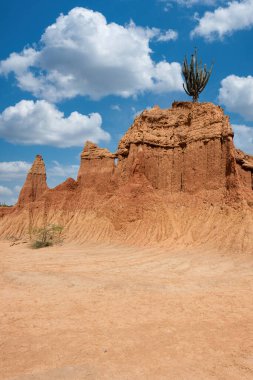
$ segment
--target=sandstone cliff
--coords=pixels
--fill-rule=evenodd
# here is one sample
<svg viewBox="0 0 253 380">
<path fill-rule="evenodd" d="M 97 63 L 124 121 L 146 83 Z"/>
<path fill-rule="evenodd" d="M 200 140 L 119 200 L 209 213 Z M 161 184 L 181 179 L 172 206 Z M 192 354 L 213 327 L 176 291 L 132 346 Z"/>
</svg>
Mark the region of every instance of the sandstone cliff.
<svg viewBox="0 0 253 380">
<path fill-rule="evenodd" d="M 253 189 L 253 157 L 246 154 L 240 150 L 236 149 L 236 160 L 238 173 L 240 181 L 240 185 L 250 194 L 248 195 L 252 194 L 251 190 Z"/>
<path fill-rule="evenodd" d="M 15 235 L 23 236 L 31 227 L 54 222 L 64 226 L 66 239 L 82 242 L 88 241 L 101 241 L 128 242 L 136 244 L 157 244 L 172 247 L 173 245 L 196 246 L 206 245 L 221 249 L 253 252 L 253 158 L 234 148 L 233 133 L 229 120 L 221 108 L 210 103 L 175 102 L 171 109 L 163 110 L 157 106 L 138 116 L 119 144 L 118 151 L 114 154 L 88 141 L 81 155 L 81 162 L 77 180 L 68 179 L 62 184 L 53 189 L 48 189 L 46 183 L 46 174 L 42 158 L 38 155 L 21 192 L 18 203 L 7 216 L 2 214 L 0 221 L 0 236 L 6 238 Z"/>
<path fill-rule="evenodd" d="M 36 201 L 48 188 L 46 180 L 46 172 L 45 165 L 43 159 L 41 155 L 37 155 L 31 168 L 28 174 L 25 182 L 19 196 L 17 205 L 22 206 L 28 204 L 28 203 Z"/>
<path fill-rule="evenodd" d="M 78 175 L 78 183 L 85 188 L 90 187 L 96 188 L 98 190 L 104 191 L 108 188 L 109 184 L 114 172 L 115 167 L 114 162 L 116 155 L 111 153 L 106 149 L 99 148 L 97 145 L 91 142 L 87 141 L 81 154 L 81 161 L 79 170 Z"/>
<path fill-rule="evenodd" d="M 233 149 L 233 132 L 229 123 L 228 117 L 224 115 L 222 109 L 209 103 L 200 103 L 176 102 L 170 110 L 162 110 L 158 107 L 145 111 L 135 121 L 133 125 L 120 142 L 118 153 L 121 165 L 121 170 L 127 177 L 131 176 L 137 165 L 155 189 L 165 189 L 172 193 L 182 192 L 191 193 L 203 190 L 229 189 L 238 186 L 235 169 L 235 153 Z"/>
</svg>

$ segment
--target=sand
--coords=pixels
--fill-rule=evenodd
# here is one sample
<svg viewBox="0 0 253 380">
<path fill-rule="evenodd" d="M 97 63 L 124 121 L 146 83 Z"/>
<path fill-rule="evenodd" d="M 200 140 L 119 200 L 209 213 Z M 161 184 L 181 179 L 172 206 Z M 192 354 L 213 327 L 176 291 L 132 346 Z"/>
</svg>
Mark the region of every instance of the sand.
<svg viewBox="0 0 253 380">
<path fill-rule="evenodd" d="M 24 244 L 12 246 L 7 242 L 1 242 L 0 247 L 1 276 L 0 281 L 0 311 L 1 323 L 0 346 L 0 380 L 44 380 L 115 379 L 119 380 L 150 379 L 176 379 L 193 380 L 225 379 L 234 380 L 253 379 L 253 257 L 246 255 L 231 255 L 208 251 L 142 249 L 122 246 L 98 245 L 74 246 L 66 245 L 38 250 L 32 250 Z"/>
</svg>

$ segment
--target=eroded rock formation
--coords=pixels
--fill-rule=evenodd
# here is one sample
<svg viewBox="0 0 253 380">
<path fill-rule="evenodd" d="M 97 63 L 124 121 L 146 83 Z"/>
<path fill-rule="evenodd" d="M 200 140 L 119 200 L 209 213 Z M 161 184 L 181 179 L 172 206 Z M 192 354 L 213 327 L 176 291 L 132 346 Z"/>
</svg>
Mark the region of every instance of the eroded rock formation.
<svg viewBox="0 0 253 380">
<path fill-rule="evenodd" d="M 29 203 L 37 200 L 48 188 L 46 180 L 46 170 L 45 165 L 43 159 L 41 155 L 37 155 L 31 168 L 27 175 L 26 180 L 23 186 L 19 195 L 18 202 L 17 204 L 20 206 L 24 206 Z"/>
<path fill-rule="evenodd" d="M 91 142 L 87 141 L 81 154 L 81 161 L 79 170 L 78 175 L 78 183 L 84 187 L 92 187 L 98 190 L 105 191 L 108 187 L 114 172 L 115 167 L 114 162 L 116 156 L 110 152 L 106 149 L 100 148 L 95 144 Z"/>
<path fill-rule="evenodd" d="M 163 110 L 156 106 L 138 116 L 119 144 L 118 151 L 114 154 L 88 141 L 81 155 L 81 162 L 77 180 L 69 179 L 52 190 L 47 188 L 44 163 L 39 155 L 35 161 L 22 190 L 17 204 L 8 215 L 2 214 L 0 221 L 0 236 L 5 238 L 11 235 L 24 234 L 33 226 L 55 222 L 64 226 L 66 239 L 82 242 L 89 240 L 127 242 L 138 244 L 158 244 L 171 247 L 176 244 L 197 246 L 206 245 L 223 249 L 242 251 L 253 251 L 253 183 L 253 158 L 234 148 L 233 133 L 229 120 L 221 108 L 210 103 L 201 103 L 175 102 L 171 109 Z"/>
<path fill-rule="evenodd" d="M 250 192 L 253 188 L 253 157 L 246 154 L 240 150 L 236 149 L 236 158 L 237 168 L 240 180 L 240 184 L 246 189 Z"/>
<path fill-rule="evenodd" d="M 204 190 L 230 189 L 237 185 L 235 169 L 235 153 L 233 149 L 233 134 L 228 117 L 224 115 L 222 109 L 210 103 L 202 103 L 174 102 L 172 109 L 162 110 L 158 107 L 145 111 L 137 118 L 132 126 L 120 142 L 118 154 L 121 163 L 121 171 L 130 178 L 137 165 L 155 189 L 165 189 L 172 193 L 182 192 L 193 193 Z"/>
</svg>

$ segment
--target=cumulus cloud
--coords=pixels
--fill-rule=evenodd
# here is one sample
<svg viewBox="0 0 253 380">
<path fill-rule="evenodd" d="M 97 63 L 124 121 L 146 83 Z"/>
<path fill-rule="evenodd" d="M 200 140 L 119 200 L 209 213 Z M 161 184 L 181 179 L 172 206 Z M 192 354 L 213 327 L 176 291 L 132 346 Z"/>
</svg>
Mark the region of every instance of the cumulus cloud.
<svg viewBox="0 0 253 380">
<path fill-rule="evenodd" d="M 14 106 L 7 107 L 0 115 L 0 137 L 12 143 L 40 145 L 50 145 L 64 148 L 65 147 L 82 146 L 85 140 L 91 140 L 95 142 L 104 141 L 109 141 L 110 135 L 101 128 L 102 120 L 100 114 L 94 113 L 87 116 L 76 112 L 72 112 L 69 117 L 64 117 L 64 114 L 57 109 L 56 106 L 51 104 L 44 100 L 32 101 L 22 100 Z"/>
<path fill-rule="evenodd" d="M 7 187 L 0 185 L 0 196 L 8 196 L 13 194 L 12 190 Z"/>
<path fill-rule="evenodd" d="M 233 124 L 233 127 L 235 135 L 234 139 L 235 145 L 238 148 L 242 150 L 246 153 L 253 155 L 253 127 L 250 127 L 245 125 L 241 125 Z"/>
<path fill-rule="evenodd" d="M 0 179 L 6 181 L 10 181 L 14 179 L 23 179 L 26 175 L 32 164 L 24 161 L 13 161 L 11 162 L 0 162 Z"/>
<path fill-rule="evenodd" d="M 58 161 L 54 160 L 53 162 L 53 166 L 50 167 L 47 172 L 49 179 L 52 177 L 53 179 L 56 175 L 56 177 L 61 177 L 66 178 L 70 177 L 75 178 L 77 177 L 77 173 L 79 168 L 79 165 L 73 165 L 75 164 L 68 165 L 64 165 L 59 163 Z"/>
<path fill-rule="evenodd" d="M 170 29 L 168 30 L 164 33 L 162 33 L 157 37 L 157 41 L 161 42 L 165 42 L 173 40 L 176 40 L 178 37 L 178 32 L 174 30 Z"/>
<path fill-rule="evenodd" d="M 212 12 L 209 11 L 205 13 L 203 17 L 199 19 L 198 24 L 195 28 L 191 33 L 191 36 L 198 36 L 202 37 L 207 40 L 211 41 L 215 39 L 222 39 L 224 36 L 229 35 L 236 31 L 246 29 L 252 28 L 253 24 L 253 0 L 244 0 L 242 1 L 235 1 L 229 2 L 227 7 L 219 7 Z"/>
<path fill-rule="evenodd" d="M 219 91 L 219 101 L 226 106 L 229 111 L 240 114 L 242 116 L 247 120 L 253 121 L 253 76 L 241 77 L 234 75 L 230 75 L 221 81 L 221 87 Z"/>
<path fill-rule="evenodd" d="M 173 4 L 177 4 L 188 8 L 195 6 L 212 6 L 218 3 L 219 2 L 224 1 L 222 0 L 180 0 L 160 0 L 161 3 L 163 3 L 165 12 L 169 12 Z"/>
<path fill-rule="evenodd" d="M 10 188 L 5 186 L 0 185 L 0 204 L 3 204 L 12 205 L 16 203 L 18 195 L 18 193 L 15 188 L 13 189 Z"/>
<path fill-rule="evenodd" d="M 171 63 L 169 66 L 166 61 L 160 61 L 156 66 L 154 70 L 154 74 L 153 81 L 154 79 L 153 92 L 156 93 L 163 93 L 167 91 L 167 89 L 173 86 L 175 77 L 177 75 L 178 65 L 177 63 Z M 181 88 L 182 86 L 182 82 L 181 82 Z"/>
<path fill-rule="evenodd" d="M 107 23 L 106 19 L 101 13 L 79 7 L 75 7 L 66 15 L 60 15 L 55 22 L 46 29 L 37 47 L 26 48 L 20 53 L 12 53 L 7 59 L 0 62 L 0 73 L 7 75 L 14 72 L 19 88 L 31 92 L 34 96 L 54 102 L 67 98 L 72 98 L 78 95 L 88 96 L 94 100 L 111 94 L 126 97 L 132 96 L 147 91 L 157 91 L 157 83 L 163 82 L 163 72 L 159 70 L 160 66 L 151 59 L 152 52 L 149 45 L 152 39 L 163 41 L 176 38 L 176 32 L 171 30 L 163 32 L 156 28 L 148 28 L 138 27 L 132 22 L 124 26 L 114 23 Z M 160 88 L 160 91 L 169 91 L 182 90 L 181 68 L 179 63 L 162 62 L 170 76 Z"/>
</svg>

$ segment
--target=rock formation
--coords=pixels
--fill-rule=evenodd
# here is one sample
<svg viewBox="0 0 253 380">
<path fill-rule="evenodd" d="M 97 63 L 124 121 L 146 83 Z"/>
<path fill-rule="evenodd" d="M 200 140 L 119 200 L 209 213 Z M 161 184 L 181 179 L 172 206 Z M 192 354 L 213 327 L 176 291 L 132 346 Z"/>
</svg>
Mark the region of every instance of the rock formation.
<svg viewBox="0 0 253 380">
<path fill-rule="evenodd" d="M 236 149 L 236 158 L 237 168 L 240 180 L 240 184 L 246 189 L 250 192 L 253 188 L 253 157 L 245 154 L 245 153 L 240 150 Z"/>
<path fill-rule="evenodd" d="M 78 182 L 81 186 L 86 187 L 91 187 L 96 188 L 98 191 L 102 182 L 103 185 L 100 190 L 105 191 L 108 187 L 109 183 L 113 175 L 115 167 L 114 162 L 116 156 L 110 152 L 106 149 L 99 148 L 97 145 L 91 142 L 87 141 L 81 154 L 81 162 L 78 174 Z"/>
<path fill-rule="evenodd" d="M 165 189 L 171 193 L 185 192 L 192 193 L 203 190 L 229 189 L 237 185 L 235 173 L 235 161 L 232 138 L 233 134 L 228 117 L 224 115 L 222 109 L 209 103 L 201 103 L 175 102 L 171 110 L 162 110 L 158 107 L 145 111 L 137 118 L 132 126 L 120 142 L 118 154 L 123 173 L 127 173 L 129 178 L 135 169 L 137 159 L 143 173 L 155 189 Z"/>
<path fill-rule="evenodd" d="M 37 155 L 31 168 L 28 174 L 25 182 L 19 196 L 17 205 L 23 206 L 29 203 L 37 200 L 48 188 L 46 180 L 46 172 L 45 165 L 43 159 L 41 155 Z"/>
<path fill-rule="evenodd" d="M 128 242 L 138 244 L 159 244 L 165 246 L 181 245 L 186 246 L 192 245 L 197 246 L 206 245 L 221 249 L 253 252 L 253 157 L 235 149 L 233 142 L 233 132 L 228 118 L 220 107 L 209 103 L 174 102 L 171 109 L 163 110 L 157 106 L 140 114 L 120 142 L 117 152 L 114 154 L 88 141 L 81 155 L 81 162 L 77 180 L 69 179 L 52 190 L 47 188 L 44 162 L 38 155 L 28 175 L 16 206 L 6 216 L 3 211 L 0 223 L 0 236 L 5 238 L 12 235 L 24 235 L 30 227 L 53 222 L 64 226 L 66 239 L 82 242 L 89 241 Z"/>
</svg>

